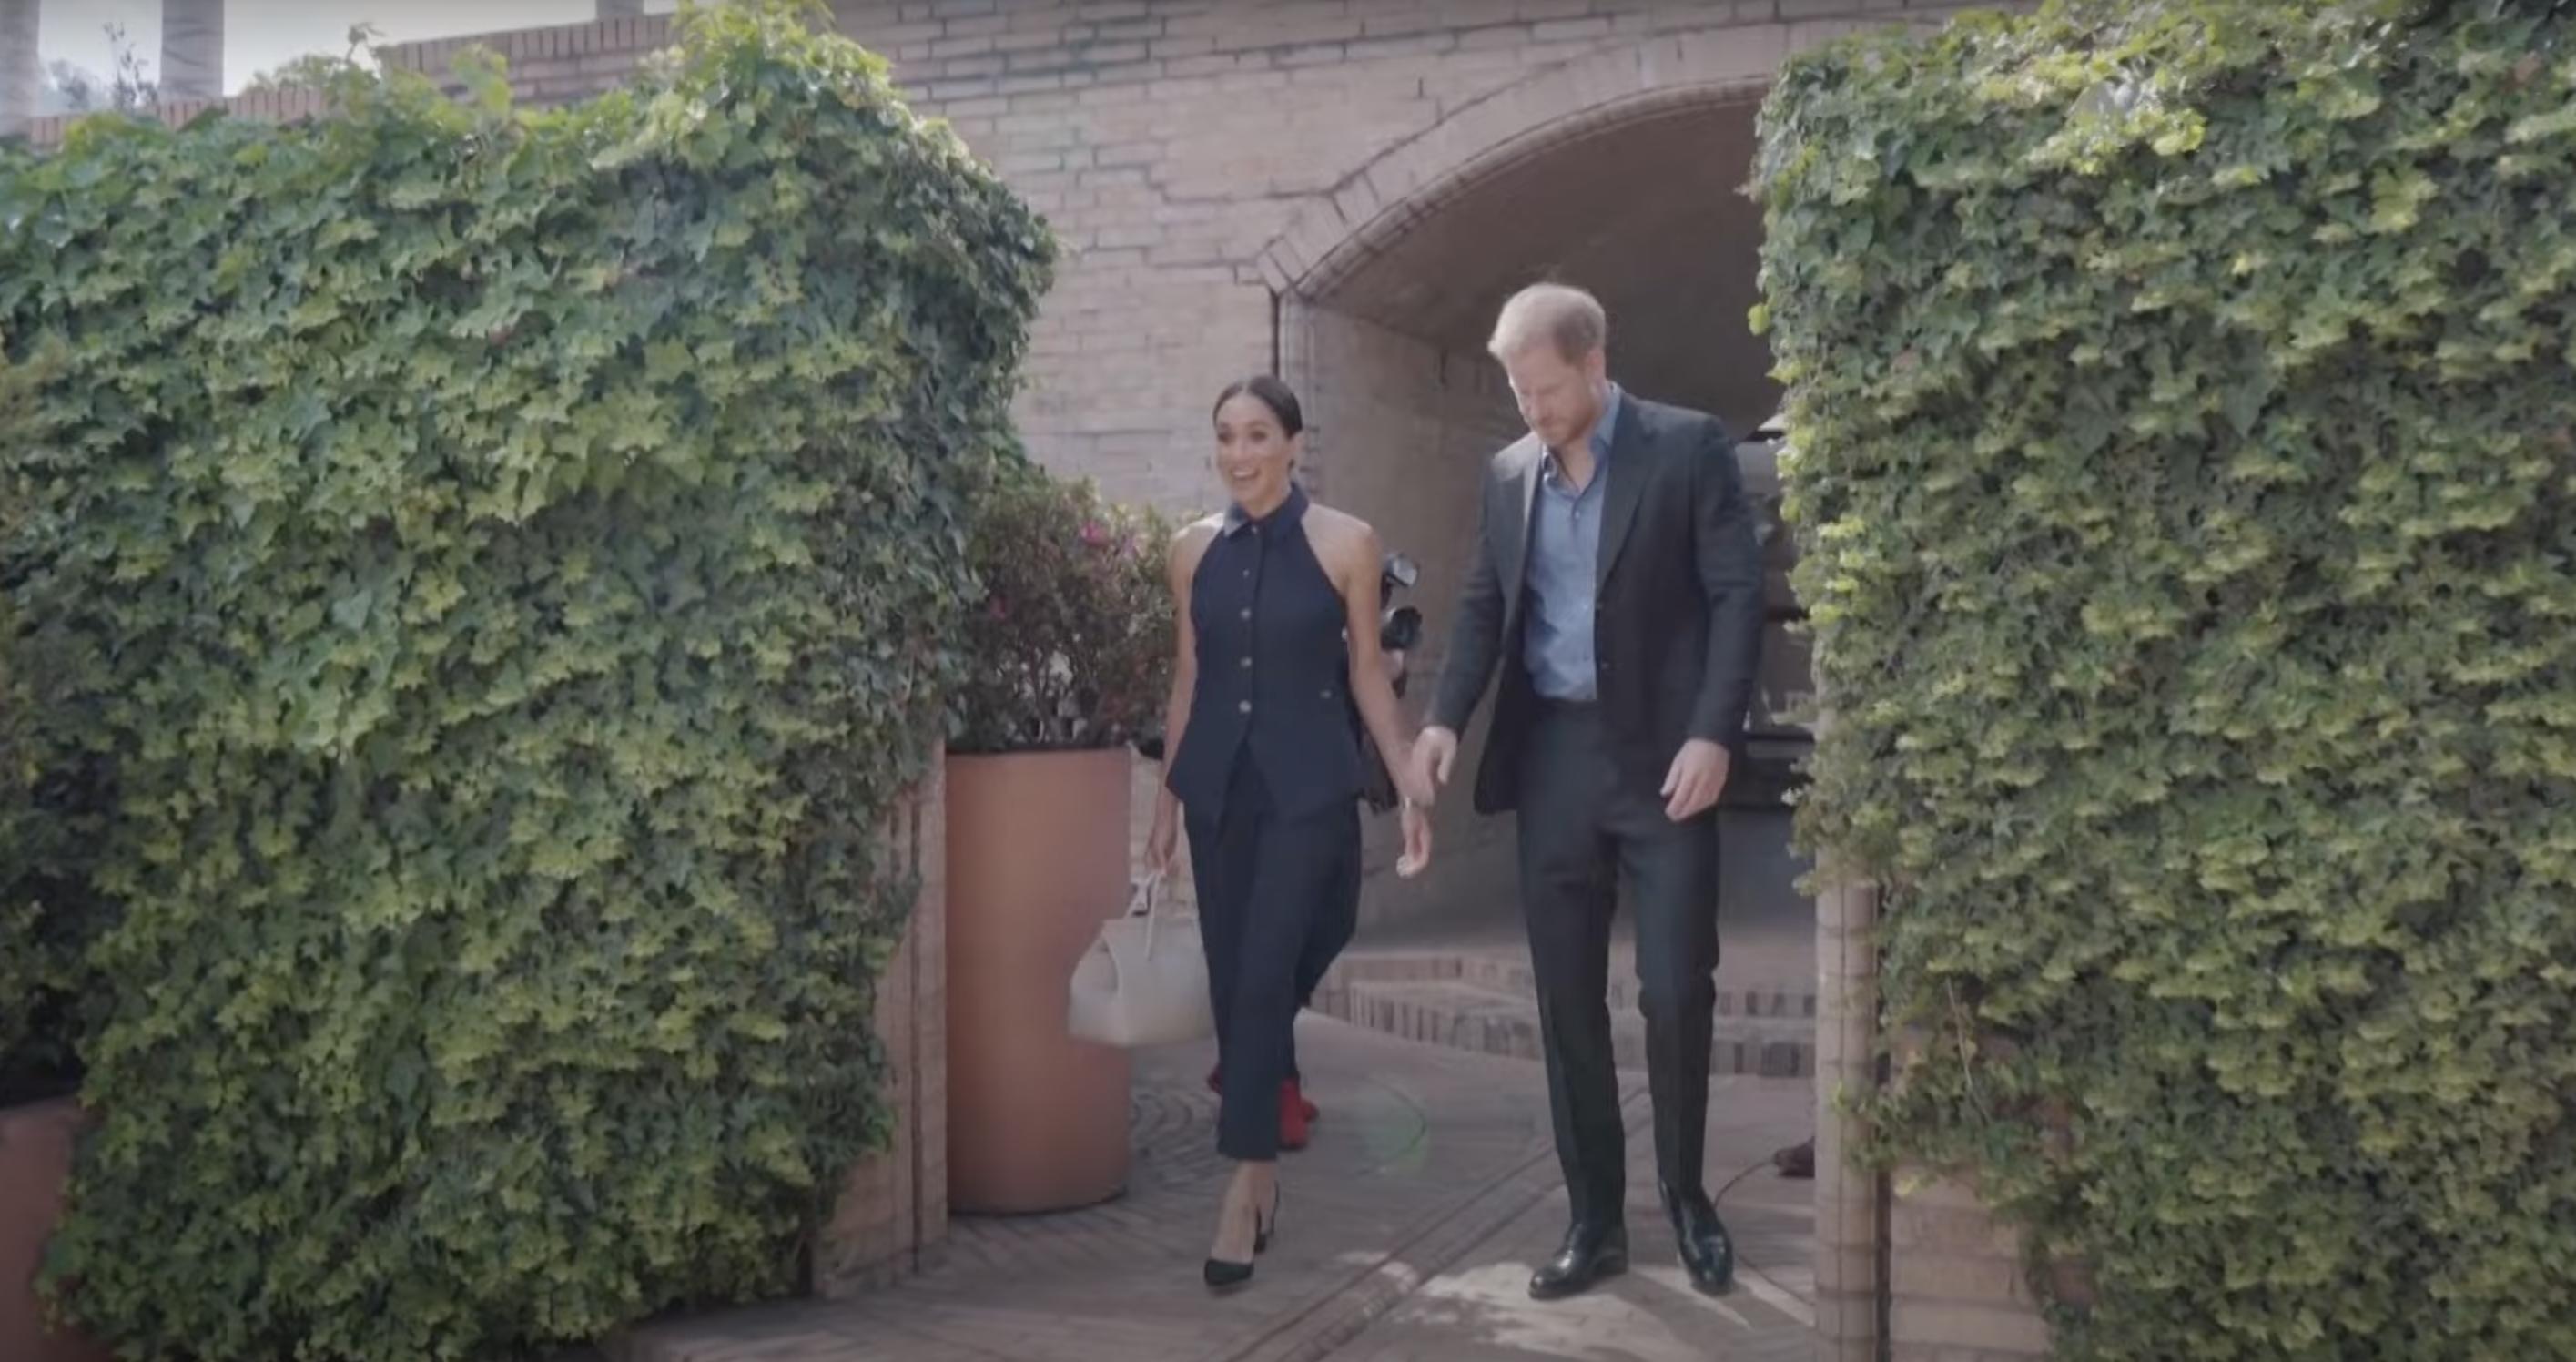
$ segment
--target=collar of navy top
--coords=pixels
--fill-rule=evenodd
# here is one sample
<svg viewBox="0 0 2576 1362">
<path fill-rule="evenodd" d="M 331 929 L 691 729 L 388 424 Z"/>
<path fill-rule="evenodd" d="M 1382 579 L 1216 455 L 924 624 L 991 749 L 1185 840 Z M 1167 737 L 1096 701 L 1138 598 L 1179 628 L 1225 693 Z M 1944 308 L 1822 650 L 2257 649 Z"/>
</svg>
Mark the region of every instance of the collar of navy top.
<svg viewBox="0 0 2576 1362">
<path fill-rule="evenodd" d="M 1224 513 L 1223 533 L 1231 537 L 1247 528 L 1279 526 L 1300 520 L 1308 504 L 1308 499 L 1302 488 L 1292 481 L 1286 499 L 1269 513 L 1256 519 L 1247 514 L 1239 504 L 1230 504 Z"/>
<path fill-rule="evenodd" d="M 1598 479 L 1599 465 L 1606 463 L 1611 453 L 1615 437 L 1616 422 L 1621 411 L 1623 395 L 1619 386 L 1614 382 L 1607 384 L 1607 396 L 1597 420 L 1588 437 L 1588 443 L 1595 462 L 1595 477 L 1585 485 L 1587 489 Z M 1564 478 L 1557 454 L 1552 450 L 1542 450 L 1542 468 L 1546 476 L 1552 480 L 1562 482 Z"/>
</svg>

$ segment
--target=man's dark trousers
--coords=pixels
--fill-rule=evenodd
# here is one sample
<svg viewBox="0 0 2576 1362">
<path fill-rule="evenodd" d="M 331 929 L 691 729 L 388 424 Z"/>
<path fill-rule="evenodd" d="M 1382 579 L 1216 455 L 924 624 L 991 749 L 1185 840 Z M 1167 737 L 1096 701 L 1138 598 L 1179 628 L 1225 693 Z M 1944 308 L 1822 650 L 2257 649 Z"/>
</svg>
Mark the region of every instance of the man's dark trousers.
<svg viewBox="0 0 2576 1362">
<path fill-rule="evenodd" d="M 1557 1151 L 1576 1223 L 1619 1221 L 1624 1195 L 1624 1142 L 1606 988 L 1611 926 L 1622 880 L 1635 918 L 1636 951 L 1660 1176 L 1676 1193 L 1701 1191 L 1715 993 L 1718 842 L 1714 811 L 1674 824 L 1655 790 L 1626 788 L 1610 758 L 1597 707 L 1542 703 L 1524 752 L 1518 825 L 1523 902 L 1538 992 Z"/>
</svg>

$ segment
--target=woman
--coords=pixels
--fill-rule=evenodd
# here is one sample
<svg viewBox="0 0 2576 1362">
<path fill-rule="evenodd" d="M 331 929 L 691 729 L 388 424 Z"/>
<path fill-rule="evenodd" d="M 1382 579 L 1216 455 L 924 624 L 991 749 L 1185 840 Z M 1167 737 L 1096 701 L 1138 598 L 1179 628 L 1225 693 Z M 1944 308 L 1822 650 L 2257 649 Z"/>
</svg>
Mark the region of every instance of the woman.
<svg viewBox="0 0 2576 1362">
<path fill-rule="evenodd" d="M 1151 870 L 1168 870 L 1183 822 L 1188 833 L 1219 1044 L 1219 1153 L 1236 1161 L 1203 1275 L 1212 1290 L 1246 1283 L 1276 1221 L 1280 1107 L 1299 995 L 1301 960 L 1316 954 L 1358 873 L 1360 758 L 1347 707 L 1354 701 L 1402 796 L 1405 849 L 1397 871 L 1411 877 L 1428 862 L 1430 792 L 1401 757 L 1410 747 L 1379 650 L 1381 548 L 1369 525 L 1311 502 L 1291 477 L 1303 444 L 1300 404 L 1284 383 L 1263 375 L 1228 386 L 1215 406 L 1216 465 L 1233 505 L 1177 535 L 1168 560 L 1179 641 L 1165 727 L 1170 758 L 1147 849 Z"/>
</svg>

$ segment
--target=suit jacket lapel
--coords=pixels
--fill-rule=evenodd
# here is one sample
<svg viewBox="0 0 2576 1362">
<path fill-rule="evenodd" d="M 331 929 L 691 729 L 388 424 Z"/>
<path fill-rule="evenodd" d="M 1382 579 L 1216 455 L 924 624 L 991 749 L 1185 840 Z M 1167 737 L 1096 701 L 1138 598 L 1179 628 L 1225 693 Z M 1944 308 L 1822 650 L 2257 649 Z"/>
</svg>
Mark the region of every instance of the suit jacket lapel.
<svg viewBox="0 0 2576 1362">
<path fill-rule="evenodd" d="M 1508 639 L 1522 609 L 1526 590 L 1528 556 L 1535 524 L 1535 513 L 1546 453 L 1534 436 L 1524 437 L 1520 453 L 1525 456 L 1515 487 L 1515 501 L 1518 513 L 1506 546 L 1506 591 L 1505 634 Z"/>
<path fill-rule="evenodd" d="M 1641 426 L 1640 402 L 1631 394 L 1623 394 L 1612 436 L 1610 456 L 1601 475 L 1607 478 L 1603 519 L 1597 557 L 1597 585 L 1606 586 L 1640 506 L 1651 470 L 1645 466 L 1647 446 Z"/>
</svg>

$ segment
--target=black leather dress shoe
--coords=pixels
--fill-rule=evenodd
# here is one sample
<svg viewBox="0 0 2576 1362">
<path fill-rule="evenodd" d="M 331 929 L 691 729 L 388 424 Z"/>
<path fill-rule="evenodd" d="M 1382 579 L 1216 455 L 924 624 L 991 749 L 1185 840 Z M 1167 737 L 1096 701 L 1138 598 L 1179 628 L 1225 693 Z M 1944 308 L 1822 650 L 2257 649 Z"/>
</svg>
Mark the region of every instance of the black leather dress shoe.
<svg viewBox="0 0 2576 1362">
<path fill-rule="evenodd" d="M 1735 1255 L 1730 1237 L 1704 1192 L 1677 1193 L 1666 1187 L 1663 1191 L 1664 1205 L 1676 1231 L 1680 1258 L 1695 1288 L 1708 1295 L 1722 1295 L 1731 1289 Z"/>
<path fill-rule="evenodd" d="M 1533 1299 L 1550 1300 L 1580 1293 L 1603 1278 L 1625 1271 L 1628 1260 L 1627 1238 L 1623 1224 L 1579 1223 L 1570 1228 L 1559 1252 L 1533 1274 L 1528 1290 Z"/>
</svg>

